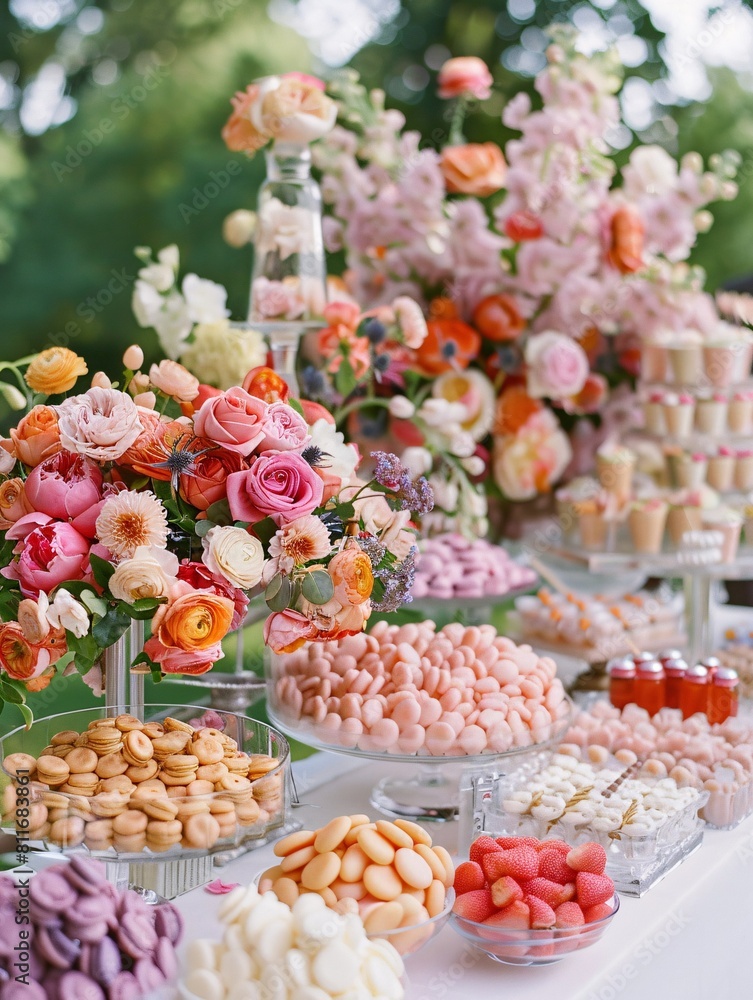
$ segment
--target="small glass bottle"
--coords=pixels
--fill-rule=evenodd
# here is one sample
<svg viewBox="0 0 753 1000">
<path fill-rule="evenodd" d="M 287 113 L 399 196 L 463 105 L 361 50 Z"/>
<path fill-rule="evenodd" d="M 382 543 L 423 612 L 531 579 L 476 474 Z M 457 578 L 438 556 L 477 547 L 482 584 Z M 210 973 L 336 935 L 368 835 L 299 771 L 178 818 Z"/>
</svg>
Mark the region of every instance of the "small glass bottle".
<svg viewBox="0 0 753 1000">
<path fill-rule="evenodd" d="M 668 658 L 663 663 L 666 677 L 665 700 L 666 707 L 678 709 L 680 705 L 682 686 L 683 682 L 688 666 L 685 660 L 680 657 L 675 658 Z"/>
<path fill-rule="evenodd" d="M 716 672 L 722 665 L 720 659 L 714 656 L 709 656 L 700 661 L 702 666 L 706 667 L 709 674 L 709 681 L 711 682 Z"/>
<path fill-rule="evenodd" d="M 680 706 L 684 720 L 697 713 L 706 713 L 708 705 L 709 675 L 707 668 L 700 664 L 687 668 L 681 689 Z"/>
<path fill-rule="evenodd" d="M 640 662 L 636 669 L 636 676 L 634 686 L 634 701 L 652 716 L 659 712 L 665 705 L 665 696 L 666 680 L 664 668 L 657 659 Z"/>
<path fill-rule="evenodd" d="M 727 718 L 737 716 L 739 705 L 739 678 L 737 673 L 733 668 L 717 667 L 709 687 L 708 698 L 708 717 L 711 724 L 724 722 Z"/>
<path fill-rule="evenodd" d="M 636 673 L 635 665 L 629 657 L 611 659 L 607 666 L 610 681 L 609 692 L 610 702 L 617 708 L 621 709 L 635 700 L 634 689 Z"/>
<path fill-rule="evenodd" d="M 660 653 L 657 657 L 662 664 L 666 666 L 666 662 L 670 660 L 679 660 L 683 659 L 683 654 L 681 650 L 677 649 L 667 649 Z"/>
</svg>

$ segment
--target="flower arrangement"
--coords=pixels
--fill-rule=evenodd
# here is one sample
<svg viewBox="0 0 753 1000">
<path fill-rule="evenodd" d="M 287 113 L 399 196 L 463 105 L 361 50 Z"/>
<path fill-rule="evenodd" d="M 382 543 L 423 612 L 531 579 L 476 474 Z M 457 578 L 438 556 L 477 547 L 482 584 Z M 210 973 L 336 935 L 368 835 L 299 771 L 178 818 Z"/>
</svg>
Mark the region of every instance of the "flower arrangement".
<svg viewBox="0 0 753 1000">
<path fill-rule="evenodd" d="M 361 631 L 373 609 L 393 610 L 410 597 L 414 552 L 411 518 L 431 510 L 431 491 L 424 479 L 413 477 L 396 457 L 379 452 L 372 481 L 358 479 L 359 455 L 316 403 L 289 399 L 287 384 L 269 368 L 255 367 L 242 382 L 223 391 L 201 383 L 184 366 L 168 358 L 142 373 L 143 353 L 135 344 L 125 352 L 122 388 L 99 371 L 86 390 L 67 396 L 88 372 L 85 361 L 69 349 L 54 347 L 17 363 L 2 363 L 18 384 L 3 383 L 23 415 L 0 445 L 0 701 L 18 704 L 28 721 L 25 692 L 44 688 L 58 669 L 78 670 L 93 687 L 101 686 L 100 657 L 137 618 L 150 623 L 151 634 L 135 663 L 145 663 L 156 673 L 206 673 L 222 655 L 222 638 L 242 624 L 250 597 L 262 593 L 271 612 L 264 626 L 264 641 L 276 651 Z"/>
<path fill-rule="evenodd" d="M 382 91 L 366 92 L 353 71 L 345 71 L 327 86 L 338 105 L 338 124 L 313 150 L 327 209 L 323 230 L 328 251 L 345 253 L 347 288 L 367 312 L 408 295 L 422 306 L 428 320 L 427 337 L 400 362 L 419 398 L 444 376 L 473 378 L 485 401 L 491 385 L 496 409 L 486 437 L 494 482 L 505 498 L 525 501 L 550 490 L 572 461 L 570 431 L 575 423 L 592 428 L 592 451 L 598 442 L 593 414 L 608 418 L 614 388 L 637 374 L 637 336 L 692 327 L 710 333 L 720 321 L 712 298 L 702 291 L 703 273 L 685 263 L 698 234 L 711 226 L 710 200 L 734 198 L 735 153 L 713 157 L 707 171 L 697 153 L 687 154 L 679 164 L 659 146 L 638 146 L 619 177 L 607 139 L 621 126 L 618 98 L 622 69 L 613 51 L 583 56 L 569 28 L 554 26 L 547 65 L 534 84 L 543 105 L 535 111 L 527 94 L 517 94 L 503 111 L 503 124 L 521 134 L 505 145 L 466 143 L 461 130 L 467 110 L 489 96 L 493 80 L 483 61 L 472 57 L 449 60 L 439 72 L 439 96 L 454 102 L 443 147 L 437 152 L 417 133 L 403 131 L 403 115 L 385 107 Z M 461 392 L 451 377 L 438 394 Z"/>
</svg>

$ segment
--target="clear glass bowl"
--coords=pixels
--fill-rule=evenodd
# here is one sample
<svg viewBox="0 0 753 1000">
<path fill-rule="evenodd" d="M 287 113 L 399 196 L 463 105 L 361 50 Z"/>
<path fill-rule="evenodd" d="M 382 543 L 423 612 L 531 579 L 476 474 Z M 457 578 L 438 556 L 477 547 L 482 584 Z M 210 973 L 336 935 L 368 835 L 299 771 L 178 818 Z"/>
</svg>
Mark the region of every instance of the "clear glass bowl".
<svg viewBox="0 0 753 1000">
<path fill-rule="evenodd" d="M 500 928 L 462 918 L 453 912 L 450 925 L 463 938 L 494 960 L 503 964 L 523 966 L 540 966 L 553 964 L 561 960 L 569 953 L 589 947 L 597 942 L 611 923 L 619 908 L 619 897 L 615 895 L 611 902 L 612 912 L 599 920 L 574 928 L 556 928 L 537 930 Z"/>
<path fill-rule="evenodd" d="M 8 770 L 0 766 L 0 793 L 3 806 L 2 829 L 13 834 L 15 827 L 48 850 L 87 853 L 104 861 L 129 862 L 184 860 L 203 857 L 266 838 L 271 831 L 284 825 L 289 808 L 289 780 L 290 750 L 286 738 L 264 723 L 234 713 L 212 710 L 214 725 L 219 716 L 222 734 L 233 739 L 242 753 L 273 758 L 274 764 L 257 765 L 270 768 L 236 790 L 224 789 L 174 800 L 196 800 L 195 811 L 217 817 L 216 823 L 187 824 L 192 817 L 176 818 L 182 829 L 170 825 L 170 817 L 150 816 L 144 806 L 151 800 L 139 795 L 137 788 L 119 796 L 95 786 L 94 794 L 78 794 L 49 787 L 33 777 L 28 784 L 32 826 L 25 828 L 15 814 L 16 783 Z M 36 720 L 28 731 L 21 726 L 0 740 L 0 762 L 15 752 L 39 756 L 56 735 L 66 730 L 84 734 L 90 723 L 104 717 L 101 708 L 65 712 Z M 151 704 L 145 707 L 145 721 L 158 722 L 168 717 L 187 723 L 200 719 L 207 711 L 206 707 Z M 127 811 L 146 815 L 148 823 L 163 822 L 161 827 L 145 825 L 138 815 L 131 817 L 139 831 L 125 836 L 112 828 L 119 815 Z"/>
<path fill-rule="evenodd" d="M 447 892 L 445 906 L 443 910 L 434 917 L 419 924 L 386 931 L 371 933 L 367 934 L 370 939 L 382 939 L 390 943 L 404 959 L 416 953 L 421 949 L 444 928 L 450 917 L 455 900 L 455 891 L 451 887 Z"/>
</svg>

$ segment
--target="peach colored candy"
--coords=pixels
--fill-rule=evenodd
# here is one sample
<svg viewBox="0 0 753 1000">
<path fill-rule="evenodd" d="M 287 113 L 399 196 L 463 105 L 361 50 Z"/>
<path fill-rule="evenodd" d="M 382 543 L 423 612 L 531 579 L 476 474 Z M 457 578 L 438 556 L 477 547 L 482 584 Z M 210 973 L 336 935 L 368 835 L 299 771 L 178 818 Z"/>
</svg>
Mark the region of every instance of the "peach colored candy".
<svg viewBox="0 0 753 1000">
<path fill-rule="evenodd" d="M 316 851 L 321 853 L 333 851 L 342 843 L 346 835 L 351 830 L 351 822 L 349 816 L 337 816 L 317 832 L 313 845 Z"/>
<path fill-rule="evenodd" d="M 391 719 L 383 718 L 376 723 L 371 727 L 369 735 L 371 744 L 375 749 L 382 750 L 388 750 L 396 744 L 399 737 L 400 732 L 398 724 Z"/>
<path fill-rule="evenodd" d="M 473 755 L 482 753 L 487 748 L 487 735 L 481 727 L 474 725 L 469 725 L 460 732 L 458 739 L 459 744 L 466 754 Z"/>
<path fill-rule="evenodd" d="M 366 895 L 366 889 L 362 880 L 351 882 L 346 882 L 340 876 L 331 883 L 330 887 L 338 899 L 349 898 L 359 901 L 363 899 Z"/>
<path fill-rule="evenodd" d="M 378 900 L 389 901 L 395 899 L 402 891 L 402 882 L 392 865 L 372 864 L 365 869 L 363 881 L 368 892 Z"/>
<path fill-rule="evenodd" d="M 439 720 L 442 714 L 442 707 L 439 701 L 434 699 L 430 699 L 422 703 L 420 713 L 419 722 L 424 728 L 428 727 Z"/>
<path fill-rule="evenodd" d="M 449 725 L 452 729 L 454 735 L 456 738 L 463 729 L 465 725 L 465 720 L 462 714 L 456 711 L 443 713 L 439 724 Z"/>
<path fill-rule="evenodd" d="M 361 695 L 357 693 L 352 692 L 343 696 L 340 702 L 339 713 L 343 719 L 352 718 L 362 719 L 362 706 L 363 700 Z"/>
<path fill-rule="evenodd" d="M 423 726 L 416 724 L 417 725 L 407 726 L 402 730 L 398 739 L 398 746 L 401 752 L 407 754 L 414 754 L 424 745 L 426 737 L 426 731 Z"/>
<path fill-rule="evenodd" d="M 421 707 L 418 701 L 414 698 L 410 697 L 397 703 L 392 711 L 392 719 L 397 723 L 401 730 L 416 725 L 419 721 L 421 713 Z"/>
<path fill-rule="evenodd" d="M 340 873 L 341 861 L 340 857 L 334 852 L 325 852 L 315 856 L 304 868 L 301 877 L 301 884 L 306 888 L 319 892 L 331 884 Z"/>
<path fill-rule="evenodd" d="M 442 709 L 446 712 L 451 712 L 459 705 L 462 699 L 462 693 L 456 688 L 451 688 L 444 693 L 439 699 Z"/>
<path fill-rule="evenodd" d="M 375 829 L 365 828 L 358 836 L 357 841 L 363 852 L 370 860 L 379 865 L 390 865 L 395 857 L 395 847 L 390 841 Z"/>
<path fill-rule="evenodd" d="M 433 879 L 432 869 L 426 861 L 411 848 L 403 848 L 397 850 L 394 861 L 395 869 L 403 882 L 415 889 L 425 890 L 430 886 Z"/>
<path fill-rule="evenodd" d="M 384 710 L 380 702 L 375 699 L 365 701 L 361 710 L 361 718 L 363 725 L 371 729 L 376 723 L 382 719 Z"/>
<path fill-rule="evenodd" d="M 445 755 L 455 740 L 455 731 L 448 723 L 440 721 L 433 724 L 427 728 L 426 733 L 425 741 L 427 748 L 432 755 Z"/>
<path fill-rule="evenodd" d="M 430 918 L 436 917 L 444 909 L 446 901 L 446 890 L 442 880 L 434 879 L 426 892 L 425 905 Z"/>
<path fill-rule="evenodd" d="M 363 725 L 359 719 L 349 718 L 344 720 L 339 732 L 339 741 L 342 746 L 351 748 L 356 746 L 363 733 Z"/>
</svg>

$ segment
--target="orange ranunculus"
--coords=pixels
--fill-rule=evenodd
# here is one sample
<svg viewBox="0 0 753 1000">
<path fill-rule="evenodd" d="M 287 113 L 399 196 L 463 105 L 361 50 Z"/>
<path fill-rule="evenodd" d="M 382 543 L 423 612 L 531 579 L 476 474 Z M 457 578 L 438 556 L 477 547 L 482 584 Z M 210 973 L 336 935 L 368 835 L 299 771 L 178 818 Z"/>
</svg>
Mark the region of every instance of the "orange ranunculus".
<svg viewBox="0 0 753 1000">
<path fill-rule="evenodd" d="M 68 348 L 54 347 L 43 351 L 30 363 L 25 374 L 25 380 L 33 391 L 49 395 L 66 392 L 74 386 L 79 376 L 87 374 L 88 369 L 84 360 Z"/>
<path fill-rule="evenodd" d="M 139 419 L 143 429 L 131 447 L 118 458 L 118 466 L 131 468 L 135 473 L 166 482 L 171 480 L 171 470 L 163 466 L 174 447 L 181 450 L 189 445 L 192 434 L 185 424 L 178 421 L 163 421 L 156 412 L 142 409 L 139 412 Z"/>
<path fill-rule="evenodd" d="M 283 378 L 271 368 L 264 366 L 258 366 L 249 371 L 244 379 L 242 388 L 251 395 L 262 400 L 267 403 L 282 402 L 287 402 L 289 397 L 289 387 Z"/>
<path fill-rule="evenodd" d="M 178 583 L 174 589 L 175 596 L 165 605 L 159 606 L 153 620 L 152 634 L 163 646 L 190 652 L 206 650 L 219 643 L 229 630 L 234 611 L 233 601 L 207 591 L 196 591 L 188 583 Z"/>
<path fill-rule="evenodd" d="M 270 133 L 258 130 L 252 123 L 250 119 L 250 113 L 259 96 L 259 85 L 250 83 L 244 91 L 237 92 L 231 99 L 233 112 L 222 130 L 222 137 L 229 149 L 234 152 L 245 152 L 252 155 L 266 144 L 270 137 Z"/>
<path fill-rule="evenodd" d="M 16 456 L 27 466 L 34 467 L 62 449 L 56 412 L 53 408 L 45 405 L 37 405 L 30 410 L 10 432 Z"/>
<path fill-rule="evenodd" d="M 541 403 L 528 395 L 523 385 L 515 385 L 505 390 L 499 398 L 493 431 L 495 437 L 505 435 L 517 433 L 526 423 L 531 416 L 543 408 Z"/>
<path fill-rule="evenodd" d="M 41 644 L 32 644 L 26 639 L 18 622 L 0 623 L 0 669 L 4 670 L 12 679 L 28 681 L 38 677 L 61 657 L 66 651 L 65 635 L 63 629 L 52 629 Z"/>
<path fill-rule="evenodd" d="M 507 166 L 501 149 L 494 142 L 487 142 L 445 147 L 441 152 L 440 166 L 448 192 L 465 194 L 480 197 L 486 197 L 500 190 L 505 184 Z"/>
<path fill-rule="evenodd" d="M 26 689 L 30 692 L 39 692 L 47 688 L 51 682 L 55 674 L 55 670 L 48 670 L 47 672 L 26 682 Z"/>
<path fill-rule="evenodd" d="M 362 632 L 372 612 L 372 606 L 369 600 L 357 605 L 345 606 L 335 617 L 331 628 L 325 631 L 320 629 L 317 635 L 317 641 L 332 641 Z"/>
<path fill-rule="evenodd" d="M 616 210 L 612 218 L 610 229 L 611 243 L 607 255 L 608 262 L 623 274 L 636 272 L 644 266 L 643 253 L 644 226 L 637 212 L 628 206 L 622 205 Z"/>
<path fill-rule="evenodd" d="M 179 490 L 181 497 L 190 504 L 200 510 L 207 510 L 211 504 L 226 497 L 226 479 L 229 474 L 247 469 L 247 465 L 240 454 L 221 448 L 213 448 L 203 454 L 197 454 L 190 475 L 181 476 Z M 191 449 L 200 452 L 206 447 L 211 447 L 211 442 L 198 439 L 191 444 Z"/>
<path fill-rule="evenodd" d="M 373 589 L 374 579 L 370 559 L 363 550 L 358 547 L 345 548 L 332 559 L 328 567 L 330 576 L 334 585 L 334 597 L 344 607 L 361 605 L 370 598 Z"/>
<path fill-rule="evenodd" d="M 428 319 L 433 320 L 452 320 L 458 318 L 458 310 L 451 298 L 440 296 L 430 300 L 428 312 Z"/>
<path fill-rule="evenodd" d="M 20 478 L 12 478 L 4 481 L 0 486 L 0 530 L 6 530 L 21 517 L 31 512 L 33 508 L 26 498 L 24 483 Z"/>
<path fill-rule="evenodd" d="M 471 326 L 457 319 L 443 319 L 428 321 L 428 335 L 416 353 L 418 363 L 423 372 L 429 375 L 436 375 L 449 371 L 463 369 L 478 356 L 481 344 L 481 337 Z"/>
<path fill-rule="evenodd" d="M 512 296 L 505 294 L 488 295 L 478 303 L 473 312 L 473 324 L 486 338 L 494 342 L 502 342 L 516 339 L 525 330 L 526 322 L 521 315 L 516 301 Z"/>
</svg>

